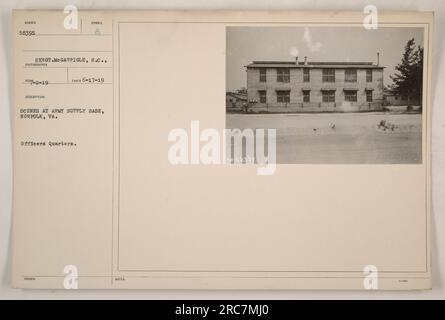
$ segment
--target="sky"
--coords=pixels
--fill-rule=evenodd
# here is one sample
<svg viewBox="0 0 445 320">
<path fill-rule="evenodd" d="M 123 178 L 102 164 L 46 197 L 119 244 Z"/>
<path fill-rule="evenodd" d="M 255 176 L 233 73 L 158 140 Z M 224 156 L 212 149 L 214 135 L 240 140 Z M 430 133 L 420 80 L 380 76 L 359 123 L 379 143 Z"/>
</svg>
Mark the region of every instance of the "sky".
<svg viewBox="0 0 445 320">
<path fill-rule="evenodd" d="M 361 26 L 349 27 L 277 27 L 273 26 L 263 27 L 227 27 L 226 34 L 226 81 L 227 91 L 233 91 L 246 86 L 246 72 L 244 66 L 255 60 L 265 60 L 294 61 L 297 54 L 301 62 L 306 55 L 309 61 L 325 62 L 329 61 L 342 62 L 346 61 L 355 62 L 371 62 L 376 63 L 377 57 L 377 52 L 380 52 L 380 65 L 385 67 L 384 72 L 384 85 L 386 86 L 392 83 L 390 75 L 394 74 L 396 65 L 400 62 L 406 43 L 409 39 L 414 38 L 416 45 L 423 45 L 423 28 L 403 27 L 380 27 L 376 30 L 366 30 Z"/>
</svg>

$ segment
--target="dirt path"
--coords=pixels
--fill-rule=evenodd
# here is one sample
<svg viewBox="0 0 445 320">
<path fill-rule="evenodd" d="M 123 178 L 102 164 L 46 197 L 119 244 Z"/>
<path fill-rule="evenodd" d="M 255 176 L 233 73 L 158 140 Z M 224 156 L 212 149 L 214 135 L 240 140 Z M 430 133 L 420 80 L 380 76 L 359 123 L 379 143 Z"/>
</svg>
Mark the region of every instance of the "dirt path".
<svg viewBox="0 0 445 320">
<path fill-rule="evenodd" d="M 422 147 L 421 114 L 352 113 L 336 114 L 254 115 L 226 115 L 226 127 L 243 129 L 248 128 L 273 128 L 277 129 L 277 163 L 413 163 L 421 163 Z M 391 124 L 390 129 L 377 128 L 382 119 Z"/>
</svg>

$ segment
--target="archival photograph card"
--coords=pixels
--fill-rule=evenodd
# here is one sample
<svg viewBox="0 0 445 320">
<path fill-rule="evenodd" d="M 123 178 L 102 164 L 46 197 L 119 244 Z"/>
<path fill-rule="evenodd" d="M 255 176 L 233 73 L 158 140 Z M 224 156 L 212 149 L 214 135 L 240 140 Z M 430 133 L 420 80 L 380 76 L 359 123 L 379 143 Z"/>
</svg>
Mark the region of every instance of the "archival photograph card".
<svg viewBox="0 0 445 320">
<path fill-rule="evenodd" d="M 426 12 L 378 12 L 378 16 L 361 12 L 99 11 L 17 10 L 13 12 L 14 102 L 12 109 L 13 137 L 13 286 L 19 288 L 84 289 L 302 289 L 406 290 L 431 288 L 431 87 L 433 14 Z"/>
</svg>

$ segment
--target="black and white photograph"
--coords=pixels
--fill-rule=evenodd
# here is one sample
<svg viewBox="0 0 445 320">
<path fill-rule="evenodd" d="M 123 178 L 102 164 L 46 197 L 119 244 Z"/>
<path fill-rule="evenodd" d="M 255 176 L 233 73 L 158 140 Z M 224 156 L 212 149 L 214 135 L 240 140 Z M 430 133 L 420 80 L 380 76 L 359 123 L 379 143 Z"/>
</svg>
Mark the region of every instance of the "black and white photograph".
<svg viewBox="0 0 445 320">
<path fill-rule="evenodd" d="M 363 25 L 345 26 L 330 25 L 326 26 L 231 26 L 226 28 L 226 129 L 276 129 L 276 164 L 318 163 L 323 164 L 422 164 L 422 114 L 424 59 L 423 39 L 424 29 L 420 27 L 402 26 L 381 26 L 377 29 L 366 30 Z"/>
<path fill-rule="evenodd" d="M 445 197 L 440 197 L 445 186 L 445 65 L 444 61 L 445 5 L 433 0 L 416 1 L 291 1 L 220 2 L 193 0 L 188 4 L 175 0 L 167 5 L 151 0 L 131 4 L 118 0 L 109 5 L 82 0 L 56 5 L 48 0 L 5 1 L 1 1 L 3 49 L 0 53 L 0 81 L 2 178 L 0 217 L 0 300 L 30 300 L 141 299 L 161 301 L 144 307 L 147 314 L 160 314 L 167 318 L 235 318 L 282 319 L 299 311 L 292 303 L 276 301 L 338 300 L 445 299 Z"/>
</svg>

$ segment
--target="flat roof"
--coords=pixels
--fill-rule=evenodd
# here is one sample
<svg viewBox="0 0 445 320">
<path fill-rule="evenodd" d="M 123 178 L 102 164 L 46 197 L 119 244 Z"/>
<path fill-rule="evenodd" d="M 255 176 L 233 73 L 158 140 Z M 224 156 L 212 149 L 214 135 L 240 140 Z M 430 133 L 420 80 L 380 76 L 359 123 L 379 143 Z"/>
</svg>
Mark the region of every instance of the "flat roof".
<svg viewBox="0 0 445 320">
<path fill-rule="evenodd" d="M 371 62 L 308 62 L 305 66 L 304 62 L 286 61 L 254 61 L 245 67 L 247 68 L 255 68 L 259 67 L 274 68 L 327 68 L 348 68 L 371 69 L 381 69 L 385 68 L 385 67 L 374 64 Z"/>
</svg>

